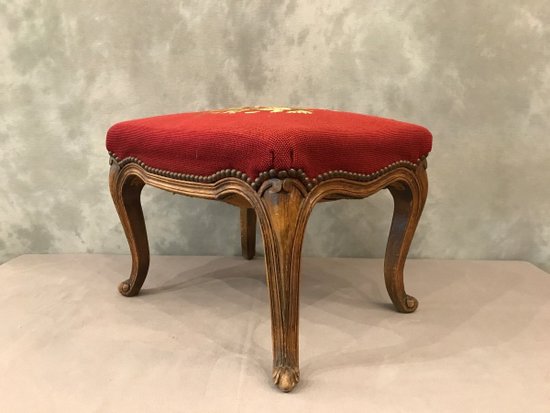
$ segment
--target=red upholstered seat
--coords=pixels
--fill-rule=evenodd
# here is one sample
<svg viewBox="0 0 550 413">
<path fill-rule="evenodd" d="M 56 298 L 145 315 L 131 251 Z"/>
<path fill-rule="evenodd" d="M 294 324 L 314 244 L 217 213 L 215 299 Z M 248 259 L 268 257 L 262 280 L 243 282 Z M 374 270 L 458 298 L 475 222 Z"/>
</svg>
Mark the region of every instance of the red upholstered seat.
<svg viewBox="0 0 550 413">
<path fill-rule="evenodd" d="M 416 162 L 431 150 L 432 136 L 426 128 L 416 125 L 373 116 L 328 110 L 264 107 L 242 108 L 167 115 L 127 121 L 116 124 L 109 129 L 107 136 L 107 148 L 119 161 L 132 156 L 150 167 L 165 171 L 198 175 L 209 175 L 224 169 L 236 169 L 254 179 L 262 172 L 270 170 L 302 169 L 308 177 L 313 178 L 322 173 L 337 170 L 367 174 L 377 171 L 395 162 L 402 161 Z"/>
</svg>

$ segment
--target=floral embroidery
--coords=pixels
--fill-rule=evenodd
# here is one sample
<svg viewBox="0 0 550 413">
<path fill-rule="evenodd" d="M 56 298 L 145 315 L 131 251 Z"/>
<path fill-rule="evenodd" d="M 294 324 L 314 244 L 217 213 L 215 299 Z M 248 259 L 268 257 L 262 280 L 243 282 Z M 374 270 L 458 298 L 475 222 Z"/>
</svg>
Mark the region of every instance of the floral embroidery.
<svg viewBox="0 0 550 413">
<path fill-rule="evenodd" d="M 249 114 L 257 113 L 261 112 L 278 113 L 301 114 L 313 114 L 312 110 L 300 108 L 282 107 L 260 106 L 247 106 L 249 107 L 230 108 L 210 111 L 211 113 L 230 114 L 242 113 Z"/>
</svg>

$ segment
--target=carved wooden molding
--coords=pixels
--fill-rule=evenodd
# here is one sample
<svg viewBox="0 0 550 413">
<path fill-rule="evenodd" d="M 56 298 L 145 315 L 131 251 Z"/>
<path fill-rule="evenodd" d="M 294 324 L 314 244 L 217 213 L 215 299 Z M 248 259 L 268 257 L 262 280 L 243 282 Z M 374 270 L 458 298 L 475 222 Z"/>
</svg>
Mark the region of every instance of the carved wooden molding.
<svg viewBox="0 0 550 413">
<path fill-rule="evenodd" d="M 200 175 L 174 172 L 151 167 L 135 157 L 118 158 L 114 153 L 109 152 L 110 158 L 110 164 L 117 162 L 121 168 L 127 164 L 134 163 L 140 166 L 148 172 L 158 175 L 180 180 L 185 181 L 207 183 L 212 183 L 228 177 L 233 177 L 241 180 L 251 185 L 252 189 L 259 189 L 264 182 L 273 178 L 283 179 L 288 178 L 295 178 L 299 180 L 304 184 L 305 188 L 309 191 L 320 182 L 335 178 L 343 178 L 356 181 L 365 182 L 371 181 L 397 168 L 405 167 L 413 170 L 423 162 L 426 168 L 426 159 L 427 155 L 420 158 L 414 163 L 410 161 L 404 160 L 397 161 L 377 171 L 367 174 L 340 170 L 328 171 L 313 178 L 308 177 L 306 173 L 301 169 L 296 169 L 280 170 L 272 169 L 260 173 L 254 180 L 245 173 L 236 169 L 224 169 L 209 175 Z"/>
<path fill-rule="evenodd" d="M 132 257 L 132 269 L 129 278 L 120 284 L 119 292 L 127 297 L 138 294 L 147 274 L 149 263 L 148 240 L 140 200 L 141 190 L 145 184 L 171 192 L 199 198 L 220 200 L 240 207 L 243 254 L 246 258 L 253 258 L 253 238 L 257 219 L 261 228 L 265 249 L 265 261 L 271 308 L 273 348 L 273 381 L 283 391 L 291 391 L 299 381 L 298 333 L 299 287 L 301 252 L 306 225 L 314 206 L 320 201 L 347 198 L 364 198 L 385 188 L 389 189 L 394 199 L 394 212 L 385 256 L 384 273 L 387 290 L 397 310 L 405 313 L 414 311 L 419 303 L 415 298 L 406 294 L 403 281 L 403 268 L 412 239 L 426 199 L 428 186 L 425 156 L 416 163 L 405 161 L 397 162 L 373 174 L 361 174 L 342 171 L 332 171 L 310 180 L 303 171 L 297 170 L 263 172 L 255 181 L 237 170 L 224 170 L 208 176 L 182 174 L 151 168 L 135 158 L 118 159 L 111 153 L 110 189 L 128 240 Z"/>
</svg>

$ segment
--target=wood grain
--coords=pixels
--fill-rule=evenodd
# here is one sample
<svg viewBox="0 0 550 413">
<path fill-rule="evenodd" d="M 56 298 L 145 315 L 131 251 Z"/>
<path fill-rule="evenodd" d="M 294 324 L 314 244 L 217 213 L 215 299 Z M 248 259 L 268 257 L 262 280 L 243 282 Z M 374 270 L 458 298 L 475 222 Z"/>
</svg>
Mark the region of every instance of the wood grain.
<svg viewBox="0 0 550 413">
<path fill-rule="evenodd" d="M 236 172 L 210 183 L 208 179 L 177 179 L 178 174 L 159 173 L 136 162 L 118 162 L 114 158 L 110 175 L 111 193 L 130 246 L 133 263 L 129 279 L 122 282 L 118 290 L 125 296 L 136 295 L 142 286 L 148 271 L 149 255 L 146 231 L 140 201 L 141 190 L 145 184 L 178 194 L 227 202 L 241 208 L 241 238 L 243 257 L 250 259 L 254 256 L 256 218 L 260 225 L 264 244 L 266 272 L 271 308 L 273 351 L 273 380 L 280 390 L 287 392 L 295 387 L 300 378 L 298 345 L 300 264 L 302 245 L 307 222 L 313 208 L 318 202 L 340 199 L 359 199 L 367 197 L 385 188 L 389 189 L 394 199 L 394 212 L 385 257 L 384 274 L 388 293 L 397 310 L 406 313 L 414 311 L 419 304 L 415 298 L 406 294 L 403 279 L 403 271 L 408 251 L 427 196 L 428 185 L 425 158 L 414 164 L 409 162 L 393 164 L 383 170 L 367 176 L 342 172 L 330 173 L 318 180 L 309 180 L 295 171 L 271 171 L 261 174 L 262 178 L 254 182 Z"/>
<path fill-rule="evenodd" d="M 137 295 L 146 278 L 149 267 L 150 256 L 146 228 L 140 200 L 141 192 L 145 182 L 136 174 L 125 174 L 121 173 L 118 164 L 113 163 L 110 170 L 109 178 L 111 195 L 128 241 L 132 257 L 132 267 L 129 279 L 124 281 L 119 284 L 119 291 L 122 295 L 131 296 Z"/>
<path fill-rule="evenodd" d="M 241 246 L 242 254 L 244 258 L 249 260 L 254 258 L 255 254 L 256 234 L 256 214 L 253 208 L 241 207 L 240 210 L 240 219 L 241 241 Z"/>
</svg>

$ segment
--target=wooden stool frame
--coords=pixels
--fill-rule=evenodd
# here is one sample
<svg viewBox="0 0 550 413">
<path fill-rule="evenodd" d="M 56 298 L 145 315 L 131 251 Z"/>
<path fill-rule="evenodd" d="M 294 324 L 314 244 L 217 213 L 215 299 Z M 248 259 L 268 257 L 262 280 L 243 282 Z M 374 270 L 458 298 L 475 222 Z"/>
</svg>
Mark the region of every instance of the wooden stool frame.
<svg viewBox="0 0 550 413">
<path fill-rule="evenodd" d="M 141 191 L 145 184 L 181 195 L 223 201 L 241 208 L 241 239 L 243 256 L 250 260 L 255 254 L 256 219 L 259 221 L 264 243 L 267 280 L 271 310 L 273 349 L 273 382 L 284 392 L 290 392 L 299 381 L 298 321 L 301 250 L 307 221 L 315 204 L 321 201 L 365 198 L 385 188 L 391 192 L 394 200 L 394 211 L 385 255 L 384 272 L 387 291 L 398 312 L 409 313 L 415 311 L 419 302 L 404 291 L 403 270 L 410 245 L 427 197 L 428 184 L 426 171 L 427 163 L 424 157 L 415 162 L 399 161 L 373 174 L 363 174 L 340 171 L 331 171 L 310 180 L 301 170 L 265 171 L 254 182 L 243 173 L 235 170 L 224 170 L 208 176 L 200 176 L 170 172 L 152 168 L 135 158 L 118 159 L 111 153 L 110 191 L 128 241 L 132 257 L 132 266 L 130 277 L 119 285 L 120 294 L 129 297 L 138 294 L 146 278 L 149 266 L 149 249 L 146 228 L 140 200 Z"/>
</svg>

